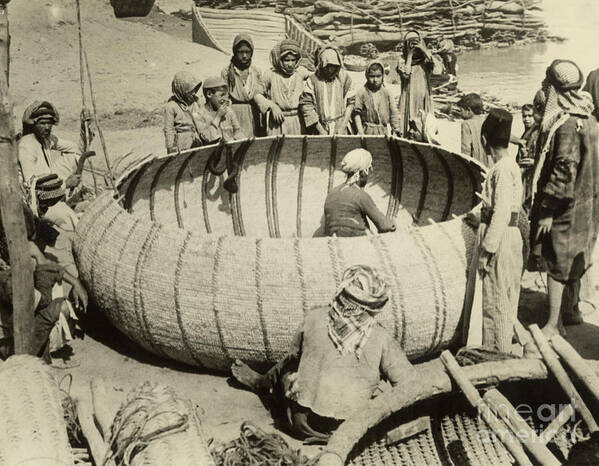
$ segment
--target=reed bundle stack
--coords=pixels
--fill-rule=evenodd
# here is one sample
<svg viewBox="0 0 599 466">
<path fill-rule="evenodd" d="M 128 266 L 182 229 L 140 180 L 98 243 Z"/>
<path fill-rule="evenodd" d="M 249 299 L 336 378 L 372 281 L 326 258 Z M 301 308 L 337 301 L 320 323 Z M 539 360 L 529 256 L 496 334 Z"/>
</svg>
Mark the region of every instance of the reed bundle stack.
<svg viewBox="0 0 599 466">
<path fill-rule="evenodd" d="M 538 41 L 547 39 L 546 26 L 540 14 L 542 10 L 541 0 L 403 0 L 399 1 L 377 0 L 354 1 L 338 0 L 265 0 L 252 2 L 237 0 L 218 2 L 211 0 L 196 0 L 196 5 L 214 8 L 229 8 L 274 7 L 277 12 L 292 16 L 316 37 L 346 47 L 373 42 L 380 50 L 389 49 L 402 40 L 403 34 L 410 29 L 420 30 L 428 39 L 452 38 L 455 43 L 464 47 L 475 47 L 482 42 L 509 43 L 518 40 Z"/>
</svg>

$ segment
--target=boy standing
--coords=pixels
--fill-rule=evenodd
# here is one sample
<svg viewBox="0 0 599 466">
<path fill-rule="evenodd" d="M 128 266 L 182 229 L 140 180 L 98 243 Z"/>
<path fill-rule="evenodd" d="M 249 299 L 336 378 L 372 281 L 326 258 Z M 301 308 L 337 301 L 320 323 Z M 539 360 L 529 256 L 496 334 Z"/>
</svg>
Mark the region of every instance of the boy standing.
<svg viewBox="0 0 599 466">
<path fill-rule="evenodd" d="M 232 110 L 229 104 L 229 96 L 227 84 L 220 76 L 206 78 L 203 88 L 206 104 L 200 109 L 199 118 L 199 133 L 203 144 L 215 143 L 221 139 L 228 141 L 245 138 L 246 136 L 239 123 L 236 115 Z"/>
<path fill-rule="evenodd" d="M 354 112 L 354 119 L 358 134 L 375 135 L 391 135 L 391 131 L 399 133 L 400 129 L 399 109 L 395 103 L 393 98 L 387 89 L 384 84 L 384 65 L 379 61 L 372 61 L 365 70 L 366 80 L 365 86 L 356 93 Z"/>
<path fill-rule="evenodd" d="M 495 351 L 510 353 L 514 324 L 517 314 L 521 276 L 523 263 L 522 250 L 523 245 L 521 234 L 518 228 L 518 217 L 522 196 L 522 185 L 520 171 L 514 156 L 508 152 L 512 120 L 512 114 L 502 109 L 492 109 L 482 125 L 481 132 L 483 144 L 494 159 L 494 164 L 489 171 L 482 190 L 483 201 L 480 211 L 480 224 L 478 228 L 478 271 L 482 277 L 483 295 L 483 346 Z"/>
<path fill-rule="evenodd" d="M 519 146 L 517 157 L 517 162 L 521 168 L 523 185 L 523 204 L 526 208 L 530 208 L 529 204 L 532 193 L 532 180 L 534 169 L 535 150 L 539 134 L 540 127 L 539 125 L 542 117 L 542 113 L 536 112 L 532 104 L 525 104 L 522 108 L 522 119 L 524 127 L 524 132 L 518 142 Z"/>
<path fill-rule="evenodd" d="M 483 105 L 481 97 L 475 93 L 470 93 L 461 97 L 457 104 L 460 109 L 461 116 L 464 120 L 461 125 L 461 153 L 477 160 L 484 166 L 488 168 L 492 166 L 493 160 L 491 156 L 487 154 L 481 140 L 481 130 L 485 117 Z"/>
</svg>

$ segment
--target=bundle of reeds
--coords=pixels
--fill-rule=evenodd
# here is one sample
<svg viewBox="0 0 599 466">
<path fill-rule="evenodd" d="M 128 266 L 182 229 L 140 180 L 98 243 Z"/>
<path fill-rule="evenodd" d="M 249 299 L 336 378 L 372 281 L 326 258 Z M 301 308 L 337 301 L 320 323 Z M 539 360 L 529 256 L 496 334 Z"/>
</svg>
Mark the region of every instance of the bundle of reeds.
<svg viewBox="0 0 599 466">
<path fill-rule="evenodd" d="M 236 8 L 275 7 L 277 12 L 292 16 L 301 23 L 317 37 L 344 47 L 350 47 L 368 42 L 373 43 L 382 50 L 392 47 L 402 40 L 403 34 L 408 30 L 414 29 L 422 32 L 427 39 L 452 38 L 457 45 L 473 47 L 482 42 L 510 43 L 519 40 L 545 40 L 547 36 L 546 26 L 540 15 L 542 0 L 364 0 L 360 1 L 338 0 L 232 0 L 225 2 L 215 2 L 211 0 L 196 0 L 196 4 L 218 8 Z"/>
</svg>

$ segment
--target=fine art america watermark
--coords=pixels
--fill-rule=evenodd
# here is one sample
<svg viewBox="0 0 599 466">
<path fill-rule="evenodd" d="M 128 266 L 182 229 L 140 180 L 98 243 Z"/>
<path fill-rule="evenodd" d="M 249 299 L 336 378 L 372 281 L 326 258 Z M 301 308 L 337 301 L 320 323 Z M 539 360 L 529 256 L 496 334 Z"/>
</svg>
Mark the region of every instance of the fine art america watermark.
<svg viewBox="0 0 599 466">
<path fill-rule="evenodd" d="M 504 442 L 507 435 L 515 437 L 522 442 L 541 442 L 545 444 L 552 440 L 556 433 L 555 429 L 547 429 L 558 416 L 562 418 L 560 424 L 568 424 L 570 428 L 565 429 L 573 444 L 587 437 L 587 433 L 582 431 L 580 427 L 581 423 L 577 416 L 574 399 L 571 403 L 544 403 L 532 406 L 526 403 L 521 403 L 516 406 L 504 405 L 490 406 L 484 402 L 478 405 L 478 417 L 484 419 L 482 411 L 487 410 L 500 419 L 506 428 L 498 433 L 486 428 L 478 429 L 478 437 L 481 442 L 492 442 L 495 437 Z M 526 423 L 526 428 L 521 426 L 521 419 L 529 419 L 534 417 L 540 422 L 533 427 Z M 518 416 L 520 419 L 513 419 Z M 564 415 L 569 415 L 564 419 Z M 512 412 L 515 408 L 516 413 Z"/>
</svg>

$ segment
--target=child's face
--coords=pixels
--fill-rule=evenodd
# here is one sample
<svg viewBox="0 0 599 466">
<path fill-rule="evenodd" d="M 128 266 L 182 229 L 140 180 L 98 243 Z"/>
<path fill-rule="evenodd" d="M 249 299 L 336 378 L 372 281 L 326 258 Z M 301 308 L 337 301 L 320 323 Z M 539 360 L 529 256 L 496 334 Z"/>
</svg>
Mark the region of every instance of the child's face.
<svg viewBox="0 0 599 466">
<path fill-rule="evenodd" d="M 323 69 L 323 73 L 326 79 L 333 79 L 337 74 L 340 67 L 338 65 L 328 64 Z"/>
<path fill-rule="evenodd" d="M 543 115 L 543 110 L 541 109 L 536 109 L 536 107 L 533 113 L 533 117 L 536 124 L 540 125 L 542 121 Z"/>
<path fill-rule="evenodd" d="M 252 50 L 249 46 L 243 43 L 237 47 L 235 52 L 235 56 L 238 62 L 243 65 L 247 65 L 251 62 L 252 54 Z"/>
<path fill-rule="evenodd" d="M 408 50 L 412 50 L 418 45 L 419 45 L 420 40 L 417 38 L 412 38 L 407 41 L 407 46 Z"/>
<path fill-rule="evenodd" d="M 227 90 L 225 87 L 221 87 L 211 90 L 207 90 L 207 99 L 210 104 L 213 108 L 217 110 L 224 104 L 228 102 L 229 95 Z"/>
<path fill-rule="evenodd" d="M 293 72 L 297 64 L 298 60 L 296 56 L 290 53 L 283 57 L 281 62 L 283 70 L 287 73 L 289 73 Z"/>
<path fill-rule="evenodd" d="M 463 119 L 465 120 L 470 119 L 474 116 L 474 112 L 469 108 L 459 107 L 460 114 Z"/>
<path fill-rule="evenodd" d="M 522 113 L 522 119 L 525 129 L 528 129 L 532 127 L 535 121 L 532 110 L 523 110 Z"/>
<path fill-rule="evenodd" d="M 367 78 L 367 82 L 370 88 L 374 90 L 378 90 L 381 86 L 383 81 L 383 73 L 379 66 L 374 66 L 368 71 Z"/>
</svg>

